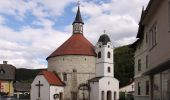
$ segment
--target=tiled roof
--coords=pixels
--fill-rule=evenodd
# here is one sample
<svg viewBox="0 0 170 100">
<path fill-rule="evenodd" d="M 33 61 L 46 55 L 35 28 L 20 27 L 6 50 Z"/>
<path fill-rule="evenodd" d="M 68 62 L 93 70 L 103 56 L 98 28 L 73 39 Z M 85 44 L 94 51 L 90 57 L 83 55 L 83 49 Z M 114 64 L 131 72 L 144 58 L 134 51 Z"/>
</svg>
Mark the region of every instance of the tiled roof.
<svg viewBox="0 0 170 100">
<path fill-rule="evenodd" d="M 50 71 L 42 71 L 38 74 L 41 75 L 43 75 L 46 79 L 50 85 L 63 86 L 65 85 L 61 80 L 58 75 Z"/>
<path fill-rule="evenodd" d="M 104 77 L 95 77 L 87 81 L 92 82 L 97 82 L 102 78 Z"/>
<path fill-rule="evenodd" d="M 15 73 L 16 69 L 13 65 L 7 64 L 0 64 L 0 80 L 15 80 Z"/>
<path fill-rule="evenodd" d="M 17 92 L 30 92 L 31 86 L 31 84 L 27 83 L 16 82 L 15 84 L 14 82 L 14 90 Z"/>
<path fill-rule="evenodd" d="M 48 59 L 49 58 L 58 56 L 67 55 L 84 55 L 91 56 L 95 56 L 94 46 L 81 34 L 73 34 L 71 37 L 58 48 L 50 55 L 47 57 L 47 61 Z"/>
</svg>

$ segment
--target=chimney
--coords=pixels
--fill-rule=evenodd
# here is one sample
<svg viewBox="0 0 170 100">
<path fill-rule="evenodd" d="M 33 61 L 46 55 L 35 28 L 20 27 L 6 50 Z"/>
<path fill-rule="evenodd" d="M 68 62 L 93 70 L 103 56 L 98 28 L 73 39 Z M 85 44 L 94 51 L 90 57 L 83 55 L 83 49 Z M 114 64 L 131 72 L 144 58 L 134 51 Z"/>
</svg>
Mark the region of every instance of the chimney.
<svg viewBox="0 0 170 100">
<path fill-rule="evenodd" d="M 3 61 L 3 64 L 7 64 L 7 61 Z"/>
</svg>

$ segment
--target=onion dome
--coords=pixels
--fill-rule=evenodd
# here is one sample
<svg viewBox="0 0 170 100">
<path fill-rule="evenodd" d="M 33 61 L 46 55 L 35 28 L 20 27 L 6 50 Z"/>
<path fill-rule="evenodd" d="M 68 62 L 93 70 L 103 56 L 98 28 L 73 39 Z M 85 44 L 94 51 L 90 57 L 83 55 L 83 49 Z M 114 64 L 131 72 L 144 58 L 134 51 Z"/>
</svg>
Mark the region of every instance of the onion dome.
<svg viewBox="0 0 170 100">
<path fill-rule="evenodd" d="M 52 57 L 60 56 L 69 55 L 80 55 L 91 56 L 95 56 L 94 46 L 81 34 L 74 34 L 65 42 L 57 49 L 50 55 L 47 57 L 47 60 Z"/>
<path fill-rule="evenodd" d="M 111 42 L 109 36 L 106 34 L 102 34 L 104 35 L 101 35 L 98 41 L 99 43 L 100 41 L 103 45 L 107 45 L 108 42 Z"/>
</svg>

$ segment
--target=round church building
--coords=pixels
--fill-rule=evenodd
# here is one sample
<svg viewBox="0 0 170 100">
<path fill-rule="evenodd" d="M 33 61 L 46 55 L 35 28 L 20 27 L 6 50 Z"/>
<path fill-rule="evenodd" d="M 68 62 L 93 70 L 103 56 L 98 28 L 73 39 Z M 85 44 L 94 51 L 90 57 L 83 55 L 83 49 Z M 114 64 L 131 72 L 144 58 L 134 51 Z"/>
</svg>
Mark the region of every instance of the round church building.
<svg viewBox="0 0 170 100">
<path fill-rule="evenodd" d="M 84 25 L 83 21 L 81 17 L 79 6 L 78 7 L 78 8 L 76 16 L 74 21 L 72 25 L 73 25 L 73 32 L 72 36 L 59 47 L 51 54 L 47 57 L 48 65 L 48 70 L 51 71 L 55 71 L 59 76 L 61 80 L 65 83 L 64 94 L 64 100 L 87 100 L 89 99 L 89 95 L 88 93 L 89 89 L 88 85 L 86 85 L 89 79 L 93 79 L 91 78 L 95 77 L 95 67 L 96 55 L 94 50 L 94 46 L 83 36 L 83 25 Z"/>
</svg>

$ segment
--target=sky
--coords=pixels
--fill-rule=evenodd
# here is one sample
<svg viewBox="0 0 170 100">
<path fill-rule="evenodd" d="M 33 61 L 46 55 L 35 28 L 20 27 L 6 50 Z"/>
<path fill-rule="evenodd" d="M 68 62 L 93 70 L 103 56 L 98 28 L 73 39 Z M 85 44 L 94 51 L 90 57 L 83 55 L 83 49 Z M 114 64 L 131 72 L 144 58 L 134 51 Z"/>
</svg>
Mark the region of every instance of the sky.
<svg viewBox="0 0 170 100">
<path fill-rule="evenodd" d="M 46 58 L 65 41 L 72 35 L 72 23 L 75 17 L 77 9 L 77 0 L 0 0 L 0 63 L 3 63 L 3 61 L 8 61 L 8 63 L 13 65 L 17 68 L 37 69 L 38 68 L 47 68 L 47 63 Z M 80 0 L 80 9 L 81 13 L 84 23 L 84 35 L 94 46 L 100 36 L 100 35 L 104 33 L 104 30 L 106 30 L 106 34 L 108 34 L 115 48 L 116 47 L 121 46 L 133 43 L 136 39 L 136 36 L 141 13 L 143 5 L 145 8 L 150 0 Z"/>
</svg>

